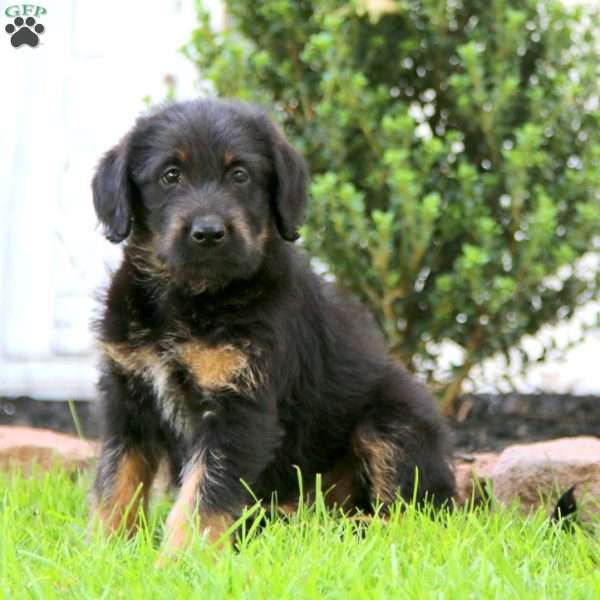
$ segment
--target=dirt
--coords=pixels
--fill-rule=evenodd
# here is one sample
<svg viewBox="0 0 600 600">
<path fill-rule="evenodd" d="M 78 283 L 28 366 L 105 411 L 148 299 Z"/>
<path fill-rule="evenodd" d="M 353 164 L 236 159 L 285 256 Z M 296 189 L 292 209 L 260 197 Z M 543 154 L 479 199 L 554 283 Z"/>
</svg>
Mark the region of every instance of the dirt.
<svg viewBox="0 0 600 600">
<path fill-rule="evenodd" d="M 465 395 L 458 404 L 456 415 L 449 419 L 456 449 L 463 452 L 482 451 L 498 451 L 514 443 L 538 441 L 560 437 L 588 435 L 600 436 L 600 396 L 578 396 L 551 394 L 527 395 L 518 394 L 498 395 Z M 0 424 L 40 427 L 73 434 L 77 433 L 68 403 L 61 401 L 37 401 L 27 397 L 11 398 L 0 397 Z M 73 405 L 79 419 L 84 436 L 93 439 L 98 437 L 98 424 L 95 403 L 86 401 L 74 401 Z"/>
</svg>

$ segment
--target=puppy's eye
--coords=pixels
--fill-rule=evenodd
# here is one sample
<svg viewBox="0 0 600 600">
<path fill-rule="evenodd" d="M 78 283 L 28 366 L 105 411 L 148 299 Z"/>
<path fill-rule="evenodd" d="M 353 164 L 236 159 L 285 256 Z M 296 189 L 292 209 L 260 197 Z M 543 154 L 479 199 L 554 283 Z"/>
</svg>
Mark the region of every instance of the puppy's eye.
<svg viewBox="0 0 600 600">
<path fill-rule="evenodd" d="M 161 176 L 160 181 L 165 185 L 172 185 L 178 183 L 180 180 L 181 175 L 180 170 L 176 167 L 169 167 Z"/>
<path fill-rule="evenodd" d="M 246 183 L 249 179 L 249 174 L 244 168 L 240 167 L 236 167 L 236 168 L 232 170 L 231 175 L 232 180 L 237 184 L 242 184 Z"/>
</svg>

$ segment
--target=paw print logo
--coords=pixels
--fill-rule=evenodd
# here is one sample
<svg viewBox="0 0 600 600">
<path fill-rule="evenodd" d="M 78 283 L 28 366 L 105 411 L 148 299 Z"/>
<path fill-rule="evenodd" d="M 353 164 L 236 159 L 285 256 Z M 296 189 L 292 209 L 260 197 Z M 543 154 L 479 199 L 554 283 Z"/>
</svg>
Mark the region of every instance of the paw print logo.
<svg viewBox="0 0 600 600">
<path fill-rule="evenodd" d="M 16 17 L 13 22 L 15 24 L 10 24 L 6 25 L 5 30 L 7 34 L 11 35 L 10 40 L 12 45 L 16 48 L 24 44 L 35 47 L 39 44 L 39 34 L 42 34 L 46 30 L 42 24 L 36 24 L 36 20 L 30 16 L 25 20 L 20 17 Z"/>
</svg>

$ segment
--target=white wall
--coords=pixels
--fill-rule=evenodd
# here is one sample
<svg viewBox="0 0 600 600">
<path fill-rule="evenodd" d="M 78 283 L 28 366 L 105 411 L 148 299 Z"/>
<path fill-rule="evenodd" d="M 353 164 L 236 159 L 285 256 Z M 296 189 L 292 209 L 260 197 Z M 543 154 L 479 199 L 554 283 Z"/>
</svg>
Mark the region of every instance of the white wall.
<svg viewBox="0 0 600 600">
<path fill-rule="evenodd" d="M 37 48 L 13 48 L 3 28 L 12 20 L 5 16 L 5 8 L 15 2 L 0 1 L 0 62 L 2 75 L 0 108 L 0 395 L 26 394 L 41 398 L 93 397 L 95 376 L 92 336 L 89 327 L 94 290 L 106 282 L 107 266 L 116 264 L 120 250 L 103 240 L 97 229 L 89 188 L 93 170 L 101 154 L 116 142 L 145 107 L 144 96 L 159 100 L 166 94 L 165 75 L 175 76 L 179 97 L 195 97 L 196 70 L 177 50 L 189 37 L 194 24 L 193 2 L 96 1 L 82 0 L 41 0 L 48 13 L 39 19 L 46 29 Z"/>
<path fill-rule="evenodd" d="M 96 229 L 89 184 L 97 160 L 131 125 L 143 108 L 145 95 L 160 100 L 165 94 L 164 76 L 171 73 L 178 81 L 178 97 L 195 97 L 196 70 L 177 52 L 194 27 L 193 0 L 156 2 L 103 0 L 43 0 L 47 13 L 41 20 L 46 29 L 39 47 L 12 48 L 3 27 L 11 20 L 4 16 L 4 9 L 15 2 L 0 0 L 0 124 L 0 395 L 31 395 L 38 398 L 93 398 L 96 375 L 93 340 L 88 327 L 94 304 L 92 293 L 107 281 L 107 267 L 118 262 L 119 250 L 105 241 Z M 600 392 L 600 369 L 595 368 L 600 354 L 600 340 L 596 332 L 572 353 L 566 364 L 552 363 L 531 372 L 518 383 L 521 390 L 543 389 L 557 391 Z M 495 389 L 502 385 L 503 363 L 495 361 L 486 366 L 476 389 Z M 560 338 L 567 340 L 576 325 L 559 330 Z M 597 305 L 584 310 L 586 320 L 598 314 Z M 216 20 L 220 18 L 217 0 L 213 4 Z M 456 356 L 449 345 L 448 360 Z"/>
</svg>

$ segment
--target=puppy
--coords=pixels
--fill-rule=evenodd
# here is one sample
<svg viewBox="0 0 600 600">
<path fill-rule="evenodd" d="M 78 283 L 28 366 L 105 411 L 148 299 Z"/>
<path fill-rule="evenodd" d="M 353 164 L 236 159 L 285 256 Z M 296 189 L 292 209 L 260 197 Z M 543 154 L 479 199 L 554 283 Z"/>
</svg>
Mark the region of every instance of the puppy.
<svg viewBox="0 0 600 600">
<path fill-rule="evenodd" d="M 107 292 L 96 328 L 103 357 L 100 385 L 103 426 L 102 448 L 94 487 L 96 513 L 109 530 L 135 528 L 139 508 L 147 508 L 149 491 L 161 458 L 167 458 L 180 492 L 167 522 L 167 548 L 176 549 L 186 542 L 191 522 L 217 541 L 246 506 L 254 502 L 248 490 L 267 503 L 275 495 L 281 504 L 298 501 L 298 467 L 309 491 L 316 474 L 321 472 L 328 502 L 350 512 L 372 513 L 377 504 L 385 509 L 398 498 L 430 499 L 437 507 L 448 502 L 454 494 L 454 478 L 448 465 L 446 433 L 430 397 L 399 364 L 389 358 L 372 321 L 363 310 L 313 274 L 305 257 L 293 246 L 307 203 L 305 163 L 263 112 L 248 105 L 212 100 L 174 103 L 138 120 L 132 130 L 102 158 L 93 181 L 94 206 L 107 238 L 114 243 L 124 242 L 124 258 Z"/>
</svg>

